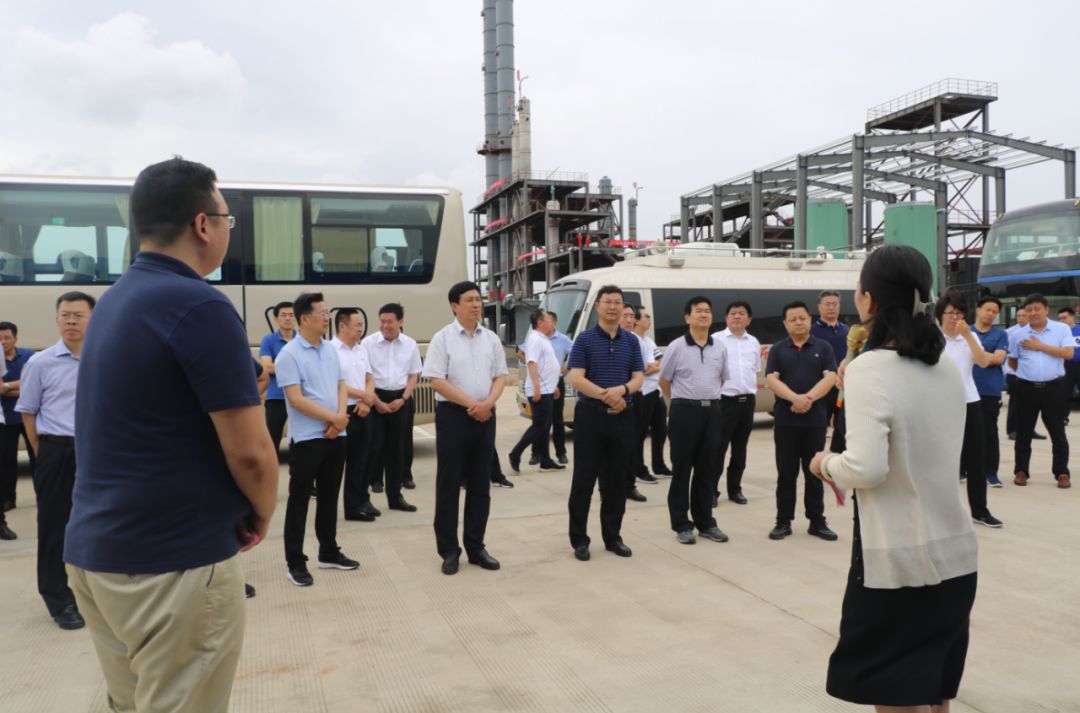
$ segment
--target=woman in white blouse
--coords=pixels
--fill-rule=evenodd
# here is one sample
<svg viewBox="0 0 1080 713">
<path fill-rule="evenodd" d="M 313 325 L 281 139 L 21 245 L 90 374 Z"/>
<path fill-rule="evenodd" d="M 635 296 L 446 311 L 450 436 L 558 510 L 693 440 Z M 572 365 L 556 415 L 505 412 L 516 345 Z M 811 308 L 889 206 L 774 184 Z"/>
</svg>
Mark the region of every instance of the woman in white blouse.
<svg viewBox="0 0 1080 713">
<path fill-rule="evenodd" d="M 878 711 L 946 711 L 957 693 L 967 652 L 969 617 L 976 593 L 977 543 L 971 519 L 956 484 L 966 411 L 964 381 L 952 359 L 941 359 L 945 339 L 929 310 L 932 273 L 928 261 L 914 248 L 887 244 L 871 253 L 864 266 L 855 295 L 857 309 L 869 332 L 865 351 L 845 369 L 845 407 L 848 411 L 847 449 L 843 454 L 819 453 L 810 466 L 815 475 L 856 492 L 852 561 L 843 605 L 838 646 L 830 658 L 827 686 L 829 694 L 856 703 L 876 705 Z"/>
<path fill-rule="evenodd" d="M 949 292 L 939 299 L 935 308 L 935 312 L 946 338 L 945 352 L 957 365 L 964 380 L 966 408 L 966 414 L 961 454 L 961 470 L 966 476 L 967 497 L 973 522 L 992 528 L 1001 528 L 1003 523 L 991 514 L 988 508 L 983 417 L 981 398 L 974 380 L 973 366 L 986 367 L 991 365 L 991 355 L 985 351 L 965 320 L 968 309 L 966 300 L 960 292 Z"/>
</svg>

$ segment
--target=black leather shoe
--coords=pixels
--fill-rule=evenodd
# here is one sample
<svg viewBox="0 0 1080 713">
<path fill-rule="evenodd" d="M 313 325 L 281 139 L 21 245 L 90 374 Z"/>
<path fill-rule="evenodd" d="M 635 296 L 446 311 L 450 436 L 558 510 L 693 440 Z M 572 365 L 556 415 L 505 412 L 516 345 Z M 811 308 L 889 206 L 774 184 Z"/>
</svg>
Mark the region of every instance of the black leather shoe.
<svg viewBox="0 0 1080 713">
<path fill-rule="evenodd" d="M 729 496 L 729 500 L 741 505 L 744 505 L 748 503 L 747 498 L 740 492 L 734 494 Z"/>
<path fill-rule="evenodd" d="M 459 562 L 460 552 L 455 552 L 444 557 L 443 562 L 441 566 L 441 570 L 444 575 L 452 575 L 457 573 L 459 568 Z"/>
<path fill-rule="evenodd" d="M 719 504 L 719 498 L 716 494 L 712 498 L 711 503 L 711 507 L 713 508 L 717 508 Z"/>
<path fill-rule="evenodd" d="M 521 461 L 520 456 L 515 456 L 512 452 L 508 456 L 509 463 L 513 471 L 520 474 Z"/>
<path fill-rule="evenodd" d="M 838 535 L 829 528 L 825 522 L 817 524 L 811 524 L 808 530 L 808 534 L 817 537 L 826 541 L 834 541 L 838 540 Z"/>
<path fill-rule="evenodd" d="M 1032 439 L 1037 440 L 1046 440 L 1047 436 L 1036 431 L 1033 431 L 1032 435 Z"/>
<path fill-rule="evenodd" d="M 793 534 L 789 523 L 784 521 L 778 521 L 773 529 L 769 533 L 769 539 L 774 540 L 781 540 Z"/>
<path fill-rule="evenodd" d="M 640 493 L 640 492 L 637 488 L 633 488 L 627 496 L 628 499 L 638 502 L 647 502 L 647 497 Z"/>
<path fill-rule="evenodd" d="M 400 498 L 397 502 L 388 506 L 389 509 L 394 510 L 398 510 L 406 512 L 417 512 L 417 507 L 407 502 L 404 498 Z"/>
<path fill-rule="evenodd" d="M 664 464 L 660 464 L 659 466 L 653 465 L 652 471 L 655 476 L 672 476 L 673 472 Z"/>
<path fill-rule="evenodd" d="M 3 501 L 3 512 L 7 512 L 15 508 L 16 504 L 14 500 L 8 500 Z"/>
<path fill-rule="evenodd" d="M 69 604 L 53 617 L 59 628 L 66 630 L 76 630 L 85 627 L 85 622 L 74 604 Z"/>
<path fill-rule="evenodd" d="M 0 524 L 0 540 L 13 540 L 17 539 L 17 534 L 13 531 L 5 524 Z"/>
<path fill-rule="evenodd" d="M 589 561 L 591 556 L 588 545 L 581 545 L 574 548 L 574 557 L 580 561 Z"/>
<path fill-rule="evenodd" d="M 540 463 L 540 457 L 536 455 L 532 455 L 529 460 L 528 463 L 530 465 L 536 465 Z"/>
<path fill-rule="evenodd" d="M 504 476 L 500 477 L 502 478 L 492 480 L 492 485 L 508 488 L 513 488 L 514 484 Z"/>
<path fill-rule="evenodd" d="M 383 493 L 384 489 L 382 482 L 376 482 L 371 484 L 371 491 L 377 493 Z"/>
<path fill-rule="evenodd" d="M 360 511 L 358 512 L 346 513 L 344 516 L 345 520 L 349 521 L 372 522 L 377 518 L 371 514 Z"/>
<path fill-rule="evenodd" d="M 565 466 L 558 463 L 553 460 L 546 462 L 540 462 L 540 471 L 560 471 L 565 470 Z"/>
<path fill-rule="evenodd" d="M 360 512 L 366 514 L 371 515 L 375 517 L 379 517 L 383 513 L 373 506 L 370 500 L 361 505 Z"/>
<path fill-rule="evenodd" d="M 408 479 L 403 482 L 402 486 L 406 489 L 412 490 L 416 488 L 414 480 Z"/>
<path fill-rule="evenodd" d="M 620 540 L 613 542 L 605 545 L 605 549 L 621 557 L 632 557 L 632 550 Z"/>
<path fill-rule="evenodd" d="M 568 458 L 565 453 L 558 455 L 556 459 L 559 464 L 564 465 L 568 465 Z"/>
<path fill-rule="evenodd" d="M 254 598 L 256 595 L 256 589 L 251 585 L 247 583 L 244 584 L 245 589 L 245 598 Z"/>
<path fill-rule="evenodd" d="M 500 565 L 499 561 L 492 557 L 484 548 L 476 552 L 469 553 L 467 558 L 469 563 L 477 565 L 484 569 L 493 571 L 500 569 Z"/>
</svg>

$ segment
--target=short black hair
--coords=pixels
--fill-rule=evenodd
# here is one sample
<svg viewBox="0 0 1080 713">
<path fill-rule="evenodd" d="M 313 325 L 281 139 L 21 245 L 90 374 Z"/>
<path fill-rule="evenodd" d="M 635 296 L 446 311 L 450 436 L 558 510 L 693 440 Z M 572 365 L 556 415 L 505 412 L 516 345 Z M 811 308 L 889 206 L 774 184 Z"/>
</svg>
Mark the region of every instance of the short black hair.
<svg viewBox="0 0 1080 713">
<path fill-rule="evenodd" d="M 146 167 L 137 177 L 130 195 L 131 226 L 138 238 L 148 240 L 160 247 L 169 247 L 190 226 L 198 213 L 213 212 L 216 207 L 212 196 L 217 180 L 215 172 L 203 164 L 189 161 L 177 156 L 171 159 Z"/>
<path fill-rule="evenodd" d="M 400 321 L 403 320 L 404 312 L 402 305 L 391 302 L 393 303 L 388 303 L 379 308 L 378 314 L 380 315 L 391 313 L 395 315 L 396 319 Z"/>
<path fill-rule="evenodd" d="M 981 307 L 987 303 L 992 303 L 996 304 L 1000 312 L 1002 307 L 1002 303 L 997 297 L 990 295 L 984 295 L 977 300 L 977 308 Z"/>
<path fill-rule="evenodd" d="M 547 314 L 551 316 L 553 320 L 557 322 L 558 320 L 558 315 L 554 312 L 550 311 L 546 311 Z"/>
<path fill-rule="evenodd" d="M 306 315 L 312 314 L 314 310 L 314 304 L 320 302 L 325 302 L 322 292 L 303 292 L 293 302 L 293 307 L 297 320 Z"/>
<path fill-rule="evenodd" d="M 596 301 L 599 302 L 605 295 L 612 294 L 618 294 L 621 298 L 623 295 L 623 291 L 618 286 L 609 284 L 601 287 L 597 290 L 596 297 Z"/>
<path fill-rule="evenodd" d="M 340 329 L 341 326 L 349 321 L 352 316 L 360 314 L 360 309 L 349 307 L 338 309 L 335 315 L 335 330 Z"/>
<path fill-rule="evenodd" d="M 531 325 L 534 329 L 537 327 L 539 322 L 542 318 L 544 314 L 544 311 L 539 309 L 531 312 L 529 316 L 529 320 Z"/>
<path fill-rule="evenodd" d="M 1074 309 L 1070 307 L 1066 306 L 1061 308 L 1057 312 L 1057 314 L 1067 313 L 1071 316 L 1075 317 L 1076 313 Z M 4 327 L 0 326 L 0 330 Z"/>
<path fill-rule="evenodd" d="M 62 294 L 57 298 L 56 305 L 58 311 L 62 302 L 74 302 L 83 301 L 87 303 L 92 311 L 96 305 L 96 299 L 90 295 L 80 291 L 70 291 Z"/>
<path fill-rule="evenodd" d="M 794 301 L 785 305 L 782 309 L 782 319 L 786 321 L 788 312 L 793 309 L 802 309 L 806 311 L 809 316 L 811 313 L 807 305 L 801 301 Z"/>
<path fill-rule="evenodd" d="M 968 306 L 966 298 L 963 293 L 957 290 L 949 290 L 943 296 L 939 298 L 935 306 L 935 316 L 940 321 L 946 309 L 951 306 L 957 311 L 966 317 L 968 310 Z"/>
<path fill-rule="evenodd" d="M 1049 308 L 1049 303 L 1045 296 L 1040 293 L 1033 293 L 1026 298 L 1022 304 L 1024 308 L 1036 303 L 1041 304 L 1045 307 Z"/>
<path fill-rule="evenodd" d="M 704 303 L 708 306 L 711 313 L 712 307 L 712 303 L 710 299 L 702 295 L 697 295 L 690 298 L 686 303 L 684 307 L 684 315 L 688 316 L 692 313 L 693 307 L 699 304 Z"/>
<path fill-rule="evenodd" d="M 469 281 L 463 281 L 455 284 L 450 288 L 448 295 L 448 299 L 451 304 L 459 304 L 462 296 L 466 293 L 473 290 L 477 291 L 483 297 L 479 287 L 475 282 Z"/>
<path fill-rule="evenodd" d="M 827 297 L 835 297 L 840 298 L 839 292 L 832 290 L 824 290 L 819 293 L 818 298 L 819 305 L 821 301 Z"/>
<path fill-rule="evenodd" d="M 635 321 L 640 321 L 644 309 L 642 305 L 634 305 L 634 313 Z"/>
<path fill-rule="evenodd" d="M 733 301 L 726 306 L 725 315 L 729 314 L 733 309 L 742 308 L 746 310 L 747 316 L 752 318 L 752 310 L 750 304 L 744 301 Z"/>
<path fill-rule="evenodd" d="M 7 321 L 2 321 L 0 324 L 0 331 L 11 331 L 13 336 L 17 337 L 18 333 L 17 325 L 11 322 Z"/>
<path fill-rule="evenodd" d="M 289 301 L 282 301 L 273 306 L 272 311 L 274 317 L 278 317 L 280 310 L 287 308 L 294 308 L 293 302 Z"/>
</svg>

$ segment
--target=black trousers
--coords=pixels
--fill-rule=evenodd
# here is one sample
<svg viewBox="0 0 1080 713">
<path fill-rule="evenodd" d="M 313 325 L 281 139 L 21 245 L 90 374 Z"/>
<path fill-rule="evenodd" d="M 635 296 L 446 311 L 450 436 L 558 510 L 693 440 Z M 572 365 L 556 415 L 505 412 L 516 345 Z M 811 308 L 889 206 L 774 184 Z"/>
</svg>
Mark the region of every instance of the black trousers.
<svg viewBox="0 0 1080 713">
<path fill-rule="evenodd" d="M 1065 417 L 1068 412 L 1069 400 L 1064 377 L 1048 382 L 1036 383 L 1017 378 L 1012 398 L 1016 403 L 1017 427 L 1015 445 L 1015 460 L 1014 473 L 1022 472 L 1030 476 L 1031 442 L 1037 419 L 1041 413 L 1043 423 L 1050 437 L 1052 446 L 1052 475 L 1070 474 L 1068 466 L 1069 449 L 1065 427 Z"/>
<path fill-rule="evenodd" d="M 1017 381 L 1015 374 L 1008 374 L 1005 376 L 1006 388 L 1010 396 L 1006 415 L 1006 433 L 1015 435 L 1017 432 L 1016 409 L 1016 390 L 1015 386 Z"/>
<path fill-rule="evenodd" d="M 575 434 L 575 449 L 572 480 L 568 504 L 569 518 L 569 537 L 572 547 L 588 545 L 587 522 L 593 492 L 598 482 L 601 496 L 601 535 L 606 546 L 621 541 L 620 531 L 626 503 L 626 474 L 629 468 L 630 454 L 634 441 L 633 409 L 609 416 L 600 402 L 579 400 L 574 412 Z"/>
<path fill-rule="evenodd" d="M 1065 366 L 1066 392 L 1066 422 L 1071 410 L 1073 395 L 1076 389 L 1080 387 L 1080 362 L 1066 361 L 1064 365 Z"/>
<path fill-rule="evenodd" d="M 280 452 L 280 444 L 287 418 L 286 400 L 282 399 L 267 399 L 264 403 L 265 413 L 267 426 L 276 452 Z"/>
<path fill-rule="evenodd" d="M 724 462 L 728 447 L 731 447 L 731 457 L 727 467 L 728 482 L 726 487 L 728 498 L 741 493 L 741 481 L 746 465 L 747 444 L 752 431 L 756 402 L 756 397 L 753 393 L 741 396 L 721 397 L 719 439 L 717 454 L 715 482 L 711 491 L 718 497 L 720 493 L 719 482 L 724 472 Z"/>
<path fill-rule="evenodd" d="M 551 439 L 556 456 L 567 456 L 565 437 L 566 433 L 564 411 L 565 401 L 565 385 L 563 377 L 559 377 L 557 386 L 559 397 L 553 399 L 551 425 Z M 534 446 L 531 451 L 531 457 L 540 458 L 540 454 Z"/>
<path fill-rule="evenodd" d="M 0 425 L 0 506 L 4 500 L 16 503 L 16 490 L 18 470 L 18 448 L 20 437 L 26 443 L 32 472 L 35 465 L 36 456 L 26 437 L 24 428 L 21 422 Z M 15 414 L 21 418 L 22 414 Z"/>
<path fill-rule="evenodd" d="M 658 389 L 655 397 L 655 401 L 648 426 L 650 437 L 652 469 L 654 472 L 665 469 L 664 447 L 667 440 L 667 422 L 668 416 L 666 402 Z"/>
<path fill-rule="evenodd" d="M 402 472 L 403 482 L 413 481 L 412 467 L 414 458 L 414 451 L 413 432 L 415 421 L 415 398 L 410 398 L 406 403 L 407 417 L 405 427 L 405 437 L 403 443 L 403 467 Z"/>
<path fill-rule="evenodd" d="M 317 487 L 318 497 L 316 501 L 315 530 L 319 545 L 319 556 L 332 556 L 338 552 L 336 537 L 338 494 L 341 485 L 347 450 L 347 436 L 333 439 L 317 439 L 291 443 L 289 454 L 289 470 L 290 480 L 284 527 L 284 545 L 287 564 L 293 566 L 304 563 L 303 545 L 309 504 L 313 485 Z"/>
<path fill-rule="evenodd" d="M 794 518 L 797 493 L 797 479 L 801 468 L 804 478 L 804 502 L 805 514 L 812 524 L 825 523 L 824 509 L 823 482 L 809 472 L 809 465 L 814 455 L 825 447 L 826 427 L 811 428 L 782 426 L 774 426 L 775 457 L 778 474 L 776 493 L 777 521 L 790 523 Z"/>
<path fill-rule="evenodd" d="M 442 557 L 461 551 L 457 535 L 461 486 L 465 484 L 463 541 L 466 552 L 472 554 L 485 548 L 484 540 L 490 509 L 490 482 L 496 427 L 495 415 L 485 422 L 477 422 L 460 405 L 439 401 L 436 406 L 436 496 L 434 526 L 438 554 Z"/>
<path fill-rule="evenodd" d="M 76 467 L 74 438 L 42 434 L 39 438 L 39 452 L 33 480 L 37 503 L 37 533 L 38 537 L 37 576 L 38 590 L 52 616 L 56 616 L 63 608 L 76 603 L 73 593 L 69 586 L 63 559 L 66 526 L 70 516 Z"/>
<path fill-rule="evenodd" d="M 358 513 L 361 507 L 370 501 L 367 478 L 367 468 L 369 459 L 371 422 L 370 415 L 362 418 L 351 411 L 346 433 L 346 454 L 343 493 L 343 511 L 347 516 Z"/>
<path fill-rule="evenodd" d="M 646 438 L 652 428 L 654 435 L 653 444 L 653 466 L 656 470 L 656 464 L 663 461 L 662 441 L 660 445 L 660 454 L 658 459 L 655 453 L 657 440 L 655 435 L 656 431 L 654 424 L 658 408 L 662 408 L 664 404 L 662 393 L 658 390 L 640 396 L 637 402 L 635 420 L 636 437 L 633 454 L 634 458 L 633 466 L 637 475 L 646 475 L 648 471 L 644 464 L 645 460 L 644 451 Z M 666 423 L 664 427 L 666 433 Z"/>
<path fill-rule="evenodd" d="M 846 429 L 845 412 L 840 401 L 840 393 L 838 388 L 834 388 L 824 397 L 829 418 L 833 424 L 833 435 L 830 444 L 830 452 L 835 453 L 843 453 L 846 449 Z"/>
<path fill-rule="evenodd" d="M 533 455 L 538 456 L 541 463 L 547 463 L 552 460 L 549 446 L 549 440 L 554 400 L 553 395 L 549 394 L 541 394 L 539 402 L 529 398 L 531 410 L 531 421 L 530 425 L 510 452 L 511 458 L 520 458 L 527 447 L 531 446 Z"/>
<path fill-rule="evenodd" d="M 687 403 L 674 399 L 670 411 L 671 451 L 673 474 L 667 498 L 671 527 L 676 533 L 696 527 L 700 531 L 717 526 L 712 513 L 711 500 L 714 489 L 713 474 L 716 469 L 716 448 L 721 421 L 720 404 L 716 403 L 708 407 L 702 407 L 698 401 Z M 686 517 L 688 508 L 692 518 Z"/>
<path fill-rule="evenodd" d="M 961 454 L 961 469 L 966 476 L 967 495 L 972 516 L 980 517 L 988 513 L 987 504 L 987 488 L 985 458 L 985 443 L 982 406 L 981 401 L 967 403 L 965 424 Z"/>
<path fill-rule="evenodd" d="M 624 480 L 628 496 L 636 487 L 637 477 L 644 469 L 642 449 L 637 447 L 637 435 L 640 424 L 640 411 L 642 407 L 643 398 L 640 393 L 633 393 L 631 397 L 631 418 L 633 433 L 633 439 L 631 449 L 626 463 L 627 467 Z"/>
<path fill-rule="evenodd" d="M 998 421 L 1002 403 L 1000 396 L 980 396 L 980 403 L 982 414 L 984 455 L 984 467 L 986 476 L 997 475 L 1000 463 L 1000 442 L 998 428 Z"/>
<path fill-rule="evenodd" d="M 371 450 L 372 457 L 368 479 L 368 485 L 385 480 L 385 491 L 389 505 L 396 505 L 401 499 L 401 490 L 405 470 L 406 442 L 411 441 L 412 433 L 409 427 L 409 402 L 395 413 L 383 414 L 374 409 L 370 415 L 372 419 Z M 386 391 L 377 389 L 376 393 L 382 401 L 388 403 L 401 397 L 403 391 Z"/>
</svg>

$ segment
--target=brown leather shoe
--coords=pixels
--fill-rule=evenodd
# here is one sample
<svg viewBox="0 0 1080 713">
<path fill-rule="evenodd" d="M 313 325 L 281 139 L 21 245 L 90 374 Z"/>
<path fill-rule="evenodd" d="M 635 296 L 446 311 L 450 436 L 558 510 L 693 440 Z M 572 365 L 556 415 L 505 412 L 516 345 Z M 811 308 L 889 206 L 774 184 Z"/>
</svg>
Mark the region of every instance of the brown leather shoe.
<svg viewBox="0 0 1080 713">
<path fill-rule="evenodd" d="M 1071 482 L 1069 474 L 1062 474 L 1057 476 L 1058 488 L 1063 489 L 1067 489 L 1071 487 Z"/>
<path fill-rule="evenodd" d="M 1016 472 L 1014 479 L 1014 484 L 1018 486 L 1026 486 L 1029 477 L 1026 473 L 1022 472 Z"/>
</svg>

